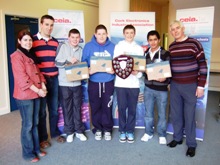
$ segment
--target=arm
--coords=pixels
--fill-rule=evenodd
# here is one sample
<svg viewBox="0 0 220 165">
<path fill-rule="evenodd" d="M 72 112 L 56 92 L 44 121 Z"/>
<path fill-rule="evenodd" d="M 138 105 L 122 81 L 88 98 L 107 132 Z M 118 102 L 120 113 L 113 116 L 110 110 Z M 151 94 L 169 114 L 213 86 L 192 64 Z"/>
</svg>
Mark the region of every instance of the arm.
<svg viewBox="0 0 220 165">
<path fill-rule="evenodd" d="M 123 54 L 122 50 L 120 49 L 118 44 L 115 46 L 113 58 L 118 57 L 118 56 Z"/>
<path fill-rule="evenodd" d="M 47 89 L 44 82 L 43 83 L 42 81 L 41 86 L 44 91 L 47 91 Z"/>
<path fill-rule="evenodd" d="M 25 62 L 21 54 L 16 54 L 11 57 L 12 69 L 14 78 L 20 89 L 25 90 L 29 88 L 30 88 L 31 85 L 34 84 L 32 80 L 30 78 L 28 74 L 27 76 Z"/>
<path fill-rule="evenodd" d="M 196 58 L 197 62 L 199 66 L 198 77 L 198 86 L 196 92 L 196 96 L 198 97 L 202 97 L 204 94 L 204 87 L 206 82 L 207 74 L 207 65 L 204 52 L 202 45 L 197 41 L 198 45 L 197 46 L 198 50 Z"/>
<path fill-rule="evenodd" d="M 143 74 L 142 72 L 138 71 L 132 71 L 131 75 L 132 73 L 132 75 L 136 75 L 137 78 L 141 78 Z M 144 51 L 142 47 L 140 46 L 138 46 L 137 52 L 138 53 L 136 54 L 140 56 L 141 54 L 141 56 L 144 55 Z"/>
<path fill-rule="evenodd" d="M 19 87 L 23 90 L 30 89 L 38 94 L 39 96 L 44 97 L 46 96 L 46 92 L 41 89 L 37 88 L 34 84 L 32 80 L 30 78 L 28 74 L 27 76 L 25 62 L 23 58 L 20 54 L 17 55 L 13 56 L 11 59 L 13 73 L 15 81 L 17 82 Z"/>
<path fill-rule="evenodd" d="M 72 58 L 70 56 L 70 51 L 67 50 L 69 50 L 67 46 L 64 44 L 62 45 L 61 45 L 60 49 L 56 57 L 55 62 L 56 66 L 59 68 L 64 68 L 66 64 L 68 64 L 72 63 L 71 60 L 72 62 Z"/>
<path fill-rule="evenodd" d="M 203 96 L 204 94 L 204 88 L 197 87 L 196 91 L 196 95 L 198 98 Z"/>
<path fill-rule="evenodd" d="M 195 94 L 198 98 L 203 96 L 204 94 L 204 87 L 206 82 L 207 74 L 207 66 L 205 58 L 205 56 L 201 54 L 205 54 L 203 53 L 201 53 L 200 57 L 197 58 L 197 61 L 199 65 L 198 81 L 198 86 L 196 92 L 196 94 Z"/>
<path fill-rule="evenodd" d="M 170 55 L 169 51 L 164 50 L 162 50 L 166 52 L 161 56 L 165 56 L 163 58 L 163 61 L 169 61 L 170 63 Z M 163 82 L 167 80 L 169 83 L 170 79 L 171 78 L 160 78 L 154 81 Z"/>
<path fill-rule="evenodd" d="M 41 88 L 44 92 L 44 94 L 38 96 L 45 97 L 46 96 L 47 92 L 47 89 L 45 84 L 46 82 L 46 80 L 41 72 L 38 73 L 40 73 L 41 83 Z M 44 95 L 45 93 L 45 96 Z"/>
<path fill-rule="evenodd" d="M 196 60 L 197 58 L 198 67 L 199 65 L 198 78 L 198 85 L 199 87 L 203 87 L 204 88 L 206 82 L 207 74 L 207 65 L 203 49 L 202 51 L 198 52 L 200 53 L 198 54 Z"/>
<path fill-rule="evenodd" d="M 115 73 L 113 69 L 112 70 L 107 72 L 107 73 L 112 74 L 114 74 Z"/>
<path fill-rule="evenodd" d="M 42 89 L 44 88 L 40 89 L 35 86 L 36 85 L 32 85 L 31 84 L 30 89 L 36 93 L 41 97 L 45 97 L 47 93 L 47 91 L 45 90 Z"/>
<path fill-rule="evenodd" d="M 91 75 L 97 72 L 92 71 L 90 68 L 90 59 L 91 55 L 90 54 L 92 50 L 91 49 L 89 45 L 87 44 L 86 44 L 83 50 L 82 56 L 82 60 L 80 61 L 85 62 L 87 62 L 87 64 L 89 68 L 89 74 Z"/>
<path fill-rule="evenodd" d="M 82 51 L 83 51 L 82 47 L 78 45 L 77 49 L 74 51 L 73 50 L 71 46 L 70 51 L 70 56 L 71 54 L 70 58 L 66 59 L 69 61 L 73 64 L 81 62 L 82 58 Z"/>
<path fill-rule="evenodd" d="M 137 78 L 141 78 L 143 74 L 141 74 L 143 73 L 135 70 L 133 70 L 131 74 L 137 77 Z"/>
<path fill-rule="evenodd" d="M 83 50 L 82 55 L 82 60 L 80 61 L 85 62 L 87 62 L 88 67 L 90 67 L 90 51 L 89 53 L 90 48 L 89 48 L 88 44 L 86 44 Z"/>
</svg>

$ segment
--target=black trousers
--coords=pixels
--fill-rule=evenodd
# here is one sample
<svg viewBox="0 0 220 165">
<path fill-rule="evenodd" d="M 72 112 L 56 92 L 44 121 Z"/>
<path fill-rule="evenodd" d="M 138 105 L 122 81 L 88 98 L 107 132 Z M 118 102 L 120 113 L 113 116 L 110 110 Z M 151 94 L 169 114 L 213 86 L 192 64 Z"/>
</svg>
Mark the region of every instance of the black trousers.
<svg viewBox="0 0 220 165">
<path fill-rule="evenodd" d="M 103 83 L 100 83 L 89 81 L 88 88 L 89 98 L 91 109 L 91 111 L 92 123 L 94 127 L 93 132 L 94 133 L 98 130 L 102 131 L 103 132 L 108 131 L 106 132 L 111 132 L 113 127 L 112 109 L 112 105 L 114 88 L 114 81 L 107 82 Z"/>
<path fill-rule="evenodd" d="M 138 98 L 139 93 L 140 89 L 138 88 L 124 88 L 116 87 L 117 100 L 118 104 L 119 120 L 119 132 L 135 133 L 134 132 L 136 121 L 136 110 Z"/>
<path fill-rule="evenodd" d="M 72 87 L 60 86 L 60 98 L 63 110 L 64 120 L 64 131 L 67 135 L 72 134 L 75 132 L 79 133 L 83 133 L 85 130 L 83 123 L 81 119 L 81 114 L 82 96 L 82 86 L 80 85 L 81 86 Z"/>
</svg>

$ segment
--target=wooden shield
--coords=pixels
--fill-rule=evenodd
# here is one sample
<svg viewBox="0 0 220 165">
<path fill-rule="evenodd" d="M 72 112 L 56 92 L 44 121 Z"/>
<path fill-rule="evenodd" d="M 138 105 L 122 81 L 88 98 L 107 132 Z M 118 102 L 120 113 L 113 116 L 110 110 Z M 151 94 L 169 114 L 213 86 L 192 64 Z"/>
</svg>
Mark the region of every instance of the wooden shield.
<svg viewBox="0 0 220 165">
<path fill-rule="evenodd" d="M 121 55 L 117 57 L 115 57 L 112 61 L 112 63 L 113 69 L 116 75 L 123 79 L 125 79 L 130 75 L 133 70 L 134 62 L 133 58 L 130 56 L 125 55 Z"/>
</svg>

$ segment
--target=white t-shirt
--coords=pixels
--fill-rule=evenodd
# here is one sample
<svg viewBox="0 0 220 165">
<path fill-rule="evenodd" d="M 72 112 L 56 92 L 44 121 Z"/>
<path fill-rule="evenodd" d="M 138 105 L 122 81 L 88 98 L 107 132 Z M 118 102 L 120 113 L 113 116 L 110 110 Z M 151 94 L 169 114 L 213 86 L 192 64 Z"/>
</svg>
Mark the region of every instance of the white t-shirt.
<svg viewBox="0 0 220 165">
<path fill-rule="evenodd" d="M 161 47 L 157 47 L 159 48 L 153 52 L 152 52 L 150 47 L 149 52 L 151 60 L 152 60 L 155 54 L 159 51 Z"/>
<path fill-rule="evenodd" d="M 121 41 L 115 46 L 114 53 L 114 58 L 119 56 L 122 55 L 130 55 L 143 56 L 144 54 L 143 48 L 134 41 L 131 43 L 128 42 L 124 40 L 122 41 Z M 115 83 L 115 87 L 130 88 L 139 88 L 139 79 L 142 75 L 142 73 L 140 71 L 137 75 L 133 75 L 131 74 L 125 79 L 123 79 L 116 75 Z"/>
</svg>

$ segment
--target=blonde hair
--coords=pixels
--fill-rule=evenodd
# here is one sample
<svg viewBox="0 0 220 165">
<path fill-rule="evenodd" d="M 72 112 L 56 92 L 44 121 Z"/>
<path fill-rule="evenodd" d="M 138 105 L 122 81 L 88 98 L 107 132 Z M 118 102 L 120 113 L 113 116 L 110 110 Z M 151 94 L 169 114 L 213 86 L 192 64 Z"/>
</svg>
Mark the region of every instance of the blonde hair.
<svg viewBox="0 0 220 165">
<path fill-rule="evenodd" d="M 175 20 L 171 22 L 170 25 L 170 31 L 173 24 L 176 24 L 180 25 L 181 28 L 184 27 L 183 23 L 181 21 Z"/>
</svg>

